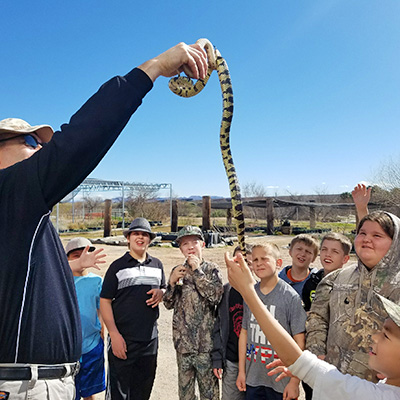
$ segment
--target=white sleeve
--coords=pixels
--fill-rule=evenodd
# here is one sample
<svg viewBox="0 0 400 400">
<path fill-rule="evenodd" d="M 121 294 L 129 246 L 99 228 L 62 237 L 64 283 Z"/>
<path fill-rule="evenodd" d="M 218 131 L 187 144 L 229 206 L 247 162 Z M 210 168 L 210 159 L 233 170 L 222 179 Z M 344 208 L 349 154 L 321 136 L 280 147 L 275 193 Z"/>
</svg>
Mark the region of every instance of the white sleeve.
<svg viewBox="0 0 400 400">
<path fill-rule="evenodd" d="M 313 400 L 335 400 L 339 399 L 344 400 L 364 400 L 368 399 L 381 400 L 400 400 L 400 388 L 382 383 L 375 384 L 354 376 L 346 375 L 342 374 L 333 366 L 319 359 L 310 352 L 305 351 L 294 364 L 289 367 L 290 371 L 313 388 Z"/>
</svg>

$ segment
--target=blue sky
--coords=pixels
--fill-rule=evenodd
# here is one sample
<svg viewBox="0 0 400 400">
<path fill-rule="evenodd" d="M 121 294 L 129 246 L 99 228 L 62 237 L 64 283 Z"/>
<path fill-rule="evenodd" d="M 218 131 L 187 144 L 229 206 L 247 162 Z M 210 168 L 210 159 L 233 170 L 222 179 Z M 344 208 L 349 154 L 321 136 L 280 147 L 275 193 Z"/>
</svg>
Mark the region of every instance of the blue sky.
<svg viewBox="0 0 400 400">
<path fill-rule="evenodd" d="M 232 152 L 241 185 L 254 182 L 265 187 L 268 195 L 293 193 L 310 194 L 317 192 L 338 193 L 349 191 L 360 180 L 371 181 L 375 171 L 389 157 L 399 157 L 400 99 L 400 4 L 398 0 L 369 1 L 329 0 L 302 1 L 269 0 L 246 2 L 211 1 L 207 2 L 143 1 L 27 1 L 16 0 L 2 3 L 0 15 L 1 78 L 0 119 L 19 116 L 32 124 L 50 123 L 57 130 L 107 79 L 122 74 L 180 41 L 191 43 L 206 36 L 220 51 L 229 65 L 235 98 L 235 108 L 231 133 Z M 169 91 L 167 77 L 159 79 L 116 143 L 90 177 L 134 182 L 172 183 L 175 195 L 230 195 L 219 149 L 219 130 L 222 102 L 217 75 L 215 71 L 202 93 L 191 99 L 181 99 Z"/>
</svg>

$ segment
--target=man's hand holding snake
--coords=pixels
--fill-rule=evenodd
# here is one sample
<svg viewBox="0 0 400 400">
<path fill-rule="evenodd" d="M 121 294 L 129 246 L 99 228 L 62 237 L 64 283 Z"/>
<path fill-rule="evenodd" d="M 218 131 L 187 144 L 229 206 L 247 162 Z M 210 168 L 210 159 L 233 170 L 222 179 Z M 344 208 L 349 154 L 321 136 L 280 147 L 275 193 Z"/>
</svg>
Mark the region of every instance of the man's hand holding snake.
<svg viewBox="0 0 400 400">
<path fill-rule="evenodd" d="M 160 76 L 170 77 L 178 74 L 183 71 L 183 67 L 185 66 L 189 68 L 193 77 L 196 79 L 204 79 L 207 73 L 207 59 L 206 54 L 202 47 L 198 44 L 188 45 L 182 42 L 158 56 L 142 64 L 138 68 L 143 70 L 150 78 L 153 82 Z"/>
</svg>

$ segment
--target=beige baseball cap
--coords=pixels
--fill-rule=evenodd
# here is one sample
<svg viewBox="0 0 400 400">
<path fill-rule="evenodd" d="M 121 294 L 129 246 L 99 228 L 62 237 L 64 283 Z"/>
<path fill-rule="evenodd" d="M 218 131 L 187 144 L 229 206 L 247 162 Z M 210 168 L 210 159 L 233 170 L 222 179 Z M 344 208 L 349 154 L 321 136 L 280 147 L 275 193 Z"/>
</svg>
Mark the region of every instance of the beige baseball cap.
<svg viewBox="0 0 400 400">
<path fill-rule="evenodd" d="M 47 125 L 40 125 L 32 126 L 24 120 L 17 118 L 8 118 L 0 121 L 0 137 L 5 138 L 17 136 L 25 134 L 34 133 L 38 136 L 43 143 L 46 143 L 50 141 L 52 137 L 54 132 L 51 126 Z"/>
<path fill-rule="evenodd" d="M 65 248 L 65 251 L 67 255 L 68 256 L 70 252 L 71 252 L 78 249 L 83 249 L 87 246 L 90 246 L 89 251 L 90 252 L 95 250 L 95 248 L 89 240 L 83 237 L 78 237 L 70 240 L 67 244 Z"/>
</svg>

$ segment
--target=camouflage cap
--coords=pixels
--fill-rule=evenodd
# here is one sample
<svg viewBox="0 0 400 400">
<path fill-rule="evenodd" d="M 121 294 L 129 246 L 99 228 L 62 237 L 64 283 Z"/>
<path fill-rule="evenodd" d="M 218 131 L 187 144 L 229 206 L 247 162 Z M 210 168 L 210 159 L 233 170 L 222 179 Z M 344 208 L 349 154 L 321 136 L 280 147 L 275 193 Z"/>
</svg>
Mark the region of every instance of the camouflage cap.
<svg viewBox="0 0 400 400">
<path fill-rule="evenodd" d="M 32 126 L 24 120 L 17 118 L 8 118 L 0 121 L 0 135 L 7 137 L 12 137 L 31 133 L 35 133 L 40 138 L 43 143 L 49 142 L 52 137 L 54 132 L 51 126 L 47 125 L 42 125 Z"/>
<path fill-rule="evenodd" d="M 382 303 L 390 319 L 392 319 L 395 324 L 400 327 L 400 306 L 396 304 L 388 299 L 378 294 L 377 295 L 378 297 Z"/>
<path fill-rule="evenodd" d="M 202 240 L 203 241 L 204 241 L 204 237 L 202 232 L 200 228 L 196 226 L 193 226 L 189 225 L 184 227 L 178 232 L 178 233 L 176 241 L 179 245 L 180 240 L 184 237 L 187 236 L 196 236 Z"/>
</svg>

